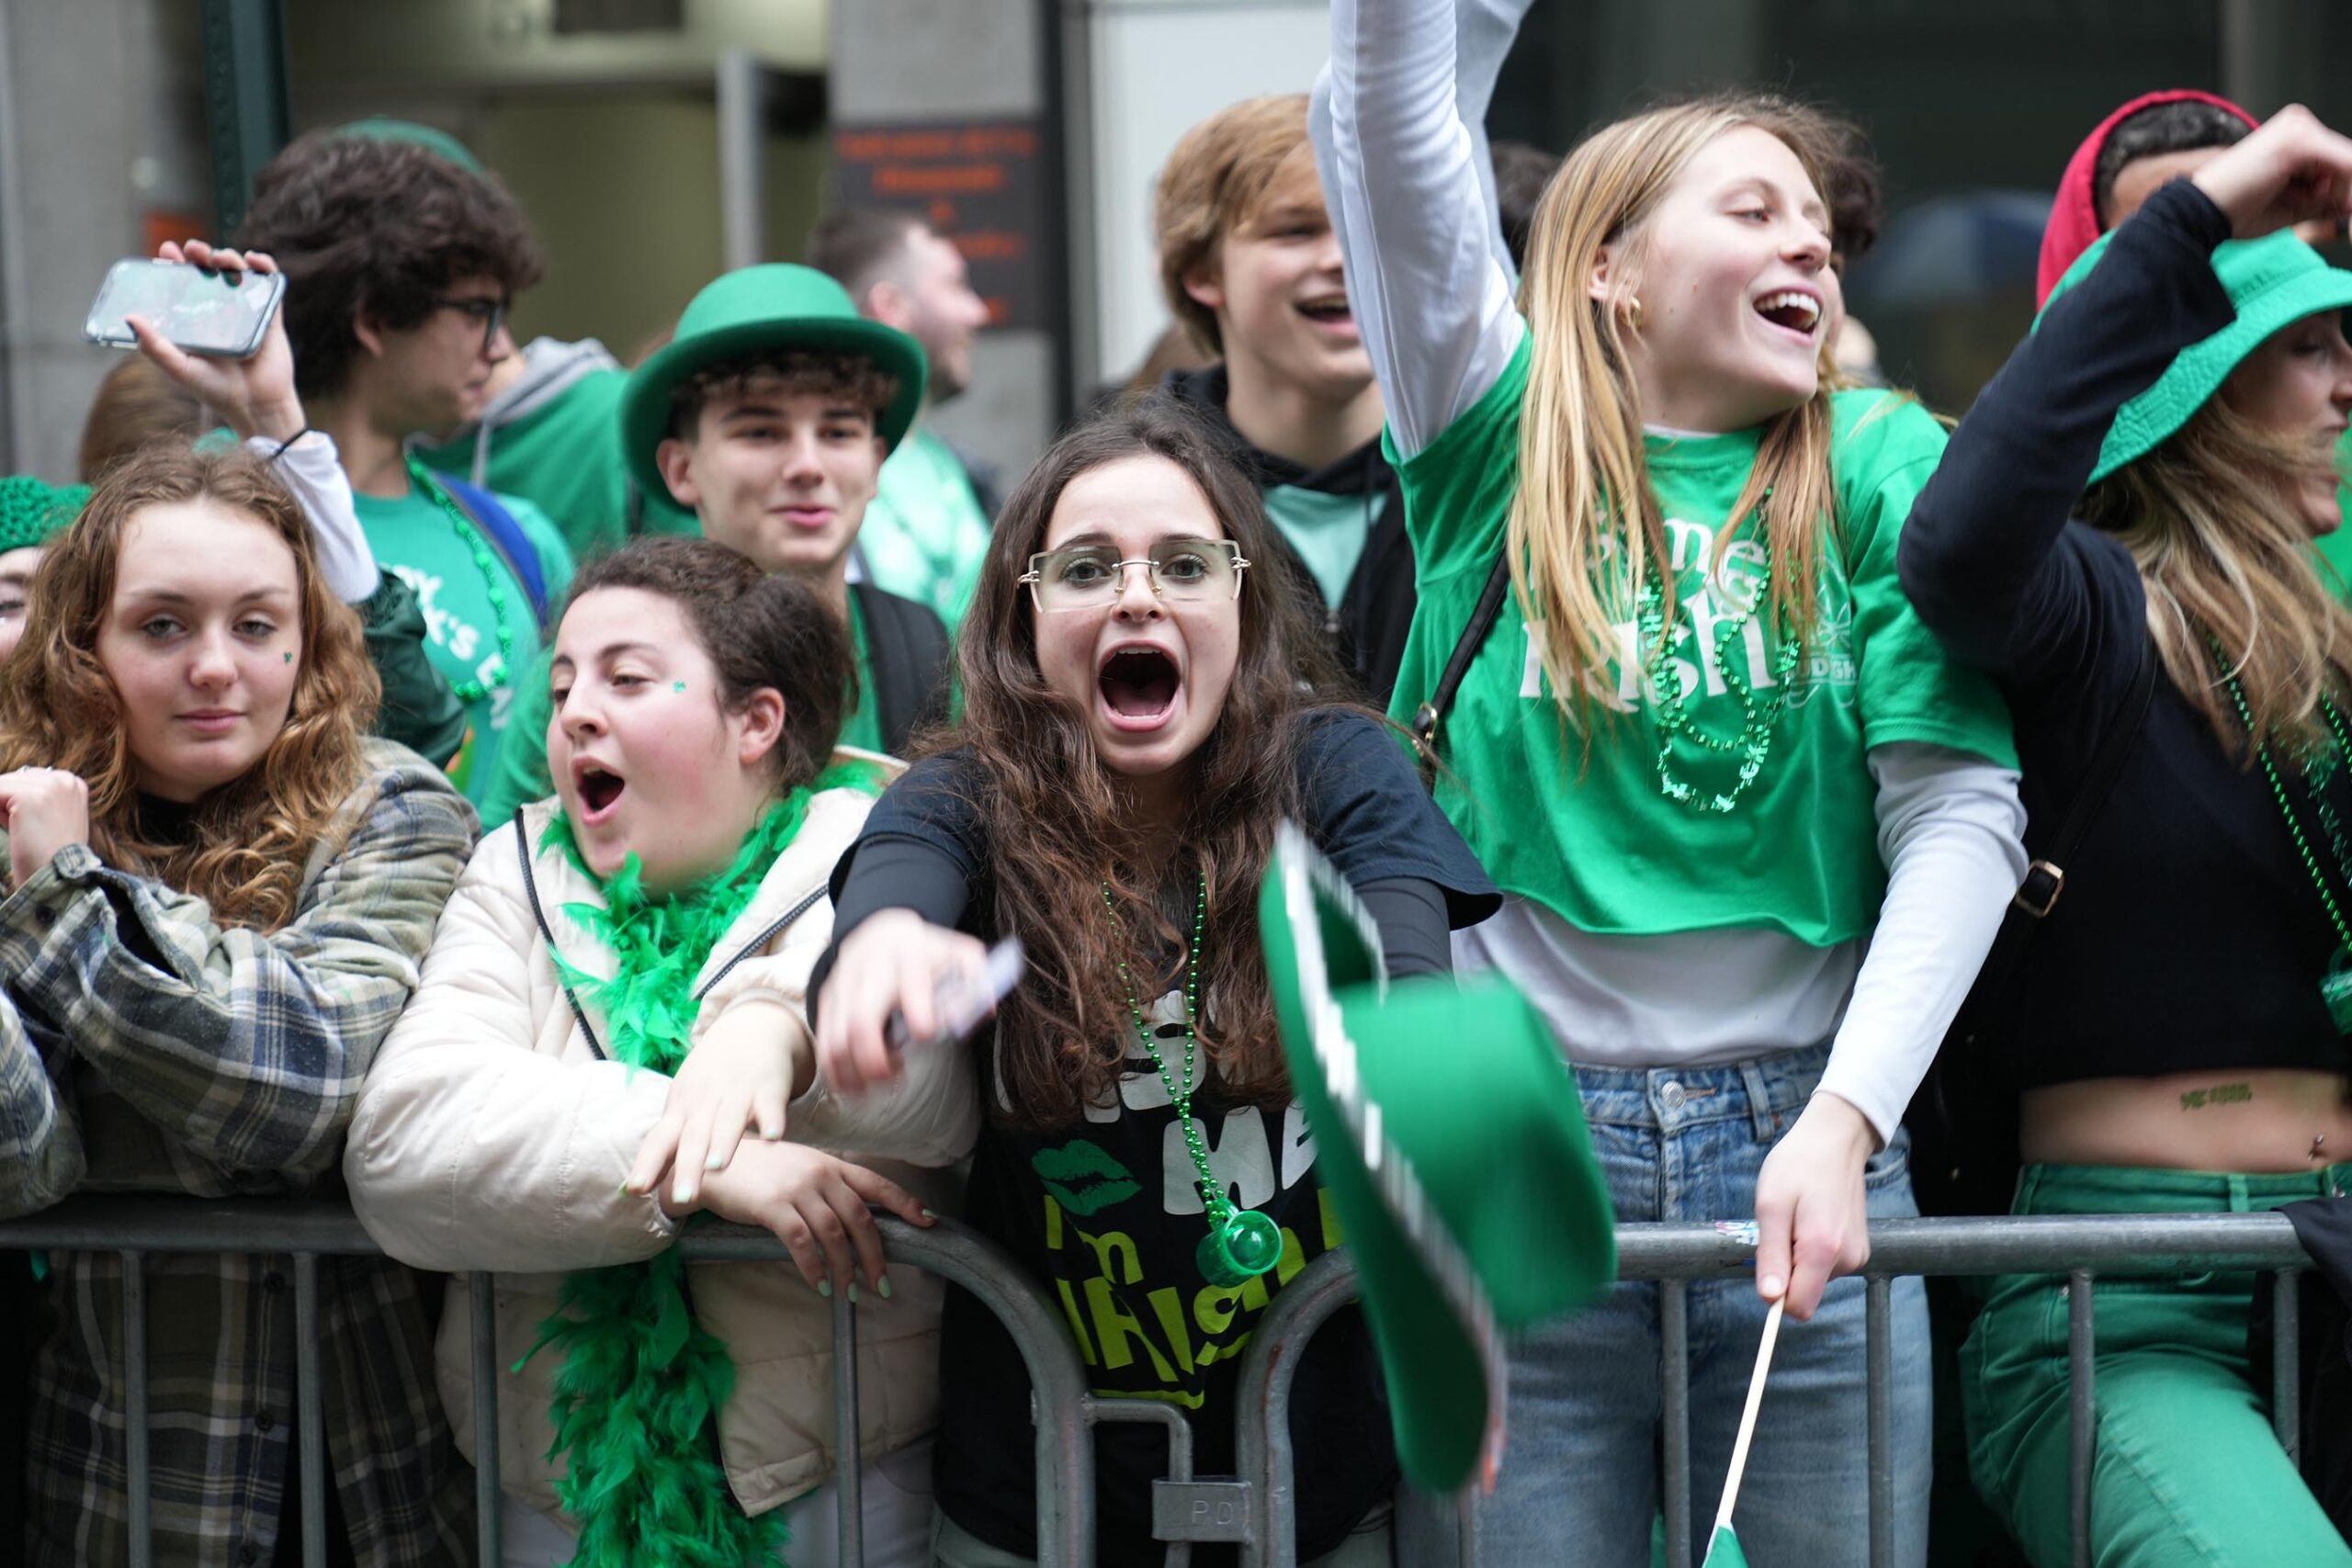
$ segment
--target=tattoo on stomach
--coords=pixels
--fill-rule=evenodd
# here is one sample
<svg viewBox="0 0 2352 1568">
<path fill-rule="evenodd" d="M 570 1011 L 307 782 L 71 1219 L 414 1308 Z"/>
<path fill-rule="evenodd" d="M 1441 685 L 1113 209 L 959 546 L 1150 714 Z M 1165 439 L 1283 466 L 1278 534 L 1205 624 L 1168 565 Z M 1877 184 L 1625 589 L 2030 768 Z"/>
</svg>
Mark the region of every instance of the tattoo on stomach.
<svg viewBox="0 0 2352 1568">
<path fill-rule="evenodd" d="M 2254 1097 L 2251 1086 L 2245 1083 L 2215 1085 L 2211 1088 L 2184 1091 L 2180 1096 L 2183 1111 L 2201 1110 L 2209 1106 L 2250 1102 Z"/>
</svg>

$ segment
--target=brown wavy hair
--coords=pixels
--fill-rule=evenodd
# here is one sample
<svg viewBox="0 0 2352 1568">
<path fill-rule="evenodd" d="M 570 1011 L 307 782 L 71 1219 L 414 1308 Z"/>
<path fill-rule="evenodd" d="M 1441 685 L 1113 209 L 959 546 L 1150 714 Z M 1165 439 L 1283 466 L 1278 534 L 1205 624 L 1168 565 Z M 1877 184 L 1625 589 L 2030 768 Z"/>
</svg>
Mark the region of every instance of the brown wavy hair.
<svg viewBox="0 0 2352 1568">
<path fill-rule="evenodd" d="M 33 584 L 24 637 L 0 672 L 0 771 L 41 765 L 74 772 L 89 785 L 92 849 L 107 863 L 204 899 L 219 922 L 273 931 L 293 918 L 307 859 L 335 828 L 339 808 L 363 778 L 362 739 L 380 701 L 380 683 L 366 653 L 359 617 L 327 588 L 315 561 L 308 522 L 300 505 L 263 461 L 240 448 L 207 454 L 168 445 L 151 447 L 107 471 L 76 522 L 49 546 Z M 129 523 L 146 507 L 200 501 L 249 516 L 272 527 L 294 555 L 301 615 L 297 679 L 286 724 L 253 768 L 199 801 L 186 844 L 149 843 L 139 833 L 139 799 L 119 695 L 96 652 L 98 632 L 111 604 L 122 537 Z"/>
<path fill-rule="evenodd" d="M 1147 397 L 1066 434 L 1032 468 L 1001 513 L 959 642 L 964 723 L 929 749 L 961 744 L 974 760 L 974 806 L 993 862 L 997 929 L 1022 933 L 1030 968 L 998 1016 L 1003 1122 L 1042 1129 L 1068 1125 L 1115 1091 L 1135 1033 L 1120 965 L 1125 964 L 1139 1002 L 1182 985 L 1187 937 L 1152 897 L 1169 871 L 1188 885 L 1197 870 L 1207 888 L 1198 1037 L 1207 1059 L 1203 1079 L 1221 1100 L 1277 1106 L 1290 1098 L 1258 932 L 1257 897 L 1278 820 L 1297 814 L 1303 723 L 1323 711 L 1308 692 L 1334 689 L 1329 656 L 1305 607 L 1311 593 L 1282 562 L 1256 489 L 1206 426 L 1165 399 Z M 1078 707 L 1050 689 L 1038 668 L 1033 601 L 1018 581 L 1044 543 L 1061 494 L 1078 477 L 1112 462 L 1158 457 L 1185 471 L 1251 566 L 1242 585 L 1238 662 L 1219 719 L 1192 760 L 1195 773 L 1173 858 L 1153 854 L 1159 831 L 1131 823 Z M 1114 925 L 1102 899 L 1106 883 L 1122 914 Z"/>
<path fill-rule="evenodd" d="M 2177 434 L 2093 486 L 2081 506 L 2084 519 L 2112 533 L 2130 551 L 2145 587 L 2147 625 L 2165 674 L 2212 726 L 2227 750 L 2252 767 L 2253 742 L 2327 741 L 2329 729 L 2318 708 L 2323 695 L 2342 705 L 2352 693 L 2352 613 L 2315 569 L 2308 527 L 2291 496 L 2313 480 L 2341 479 L 2332 446 L 2265 428 L 2215 396 Z M 2255 727 L 2249 738 L 2216 661 L 2215 645 L 2242 690 Z"/>
</svg>

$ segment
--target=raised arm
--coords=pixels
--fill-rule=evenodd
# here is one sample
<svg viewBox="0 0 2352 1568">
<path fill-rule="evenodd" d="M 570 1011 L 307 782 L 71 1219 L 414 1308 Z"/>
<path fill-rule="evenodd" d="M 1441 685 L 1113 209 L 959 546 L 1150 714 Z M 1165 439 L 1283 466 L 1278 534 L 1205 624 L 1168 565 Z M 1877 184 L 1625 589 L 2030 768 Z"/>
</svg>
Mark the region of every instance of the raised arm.
<svg viewBox="0 0 2352 1568">
<path fill-rule="evenodd" d="M 1506 368 L 1524 330 L 1495 238 L 1496 225 L 1482 182 L 1483 145 L 1465 125 L 1459 101 L 1457 28 L 1493 43 L 1496 18 L 1523 12 L 1520 0 L 1479 0 L 1481 27 L 1457 17 L 1454 0 L 1334 0 L 1328 94 L 1318 87 L 1318 112 L 1311 118 L 1326 198 L 1344 252 L 1350 301 L 1385 400 L 1390 435 L 1402 457 L 1417 454 L 1493 385 Z"/>
<path fill-rule="evenodd" d="M 2005 678 L 2030 683 L 2066 673 L 2100 632 L 2103 614 L 2090 561 L 2064 535 L 2118 409 L 2154 382 L 2179 350 L 2229 324 L 2234 313 L 2211 267 L 2211 253 L 2229 233 L 2228 220 L 2204 194 L 2185 179 L 2167 186 L 2113 233 L 2107 254 L 2079 284 L 2056 299 L 1955 429 L 1939 467 L 1918 496 L 1902 535 L 1898 558 L 1902 585 L 1919 615 L 1959 658 Z"/>
</svg>

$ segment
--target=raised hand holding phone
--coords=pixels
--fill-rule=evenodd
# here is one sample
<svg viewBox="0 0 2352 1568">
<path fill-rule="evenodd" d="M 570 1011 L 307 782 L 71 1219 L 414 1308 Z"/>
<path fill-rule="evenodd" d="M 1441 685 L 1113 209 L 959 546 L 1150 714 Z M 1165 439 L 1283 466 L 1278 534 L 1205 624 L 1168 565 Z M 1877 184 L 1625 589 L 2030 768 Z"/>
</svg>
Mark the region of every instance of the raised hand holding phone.
<svg viewBox="0 0 2352 1568">
<path fill-rule="evenodd" d="M 273 310 L 254 352 L 243 359 L 192 354 L 172 342 L 156 324 L 137 312 L 124 318 L 141 353 L 214 412 L 241 438 L 258 436 L 284 442 L 305 429 L 305 415 L 295 387 L 294 363 L 281 310 Z M 181 243 L 166 242 L 159 247 L 156 259 L 233 276 L 270 276 L 278 271 L 273 259 L 262 252 L 243 253 L 193 240 Z"/>
</svg>

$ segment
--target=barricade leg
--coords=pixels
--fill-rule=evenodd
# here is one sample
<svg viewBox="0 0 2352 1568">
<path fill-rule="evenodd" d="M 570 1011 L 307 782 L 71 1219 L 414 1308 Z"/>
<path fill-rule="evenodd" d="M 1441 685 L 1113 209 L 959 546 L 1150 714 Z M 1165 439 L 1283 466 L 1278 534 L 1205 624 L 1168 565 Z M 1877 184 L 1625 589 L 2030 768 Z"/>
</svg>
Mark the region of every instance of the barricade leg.
<svg viewBox="0 0 2352 1568">
<path fill-rule="evenodd" d="M 831 1302 L 834 1404 L 835 1407 L 838 1552 L 842 1568 L 863 1568 L 862 1438 L 858 1404 L 857 1326 L 856 1308 L 846 1289 L 834 1292 Z"/>
<path fill-rule="evenodd" d="M 150 1406 L 146 1292 L 143 1252 L 127 1249 L 119 1254 L 123 1274 L 123 1336 L 128 1409 L 126 1415 L 127 1517 L 130 1568 L 152 1568 L 153 1551 L 151 1501 L 152 1479 L 149 1437 Z"/>
<path fill-rule="evenodd" d="M 1658 1283 L 1661 1337 L 1663 1512 L 1667 1562 L 1670 1568 L 1690 1568 L 1693 1561 L 1690 1535 L 1690 1393 L 1687 1280 L 1668 1279 Z"/>
<path fill-rule="evenodd" d="M 301 1547 L 304 1568 L 325 1568 L 327 1550 L 326 1457 L 324 1431 L 322 1375 L 319 1319 L 319 1259 L 316 1254 L 299 1253 L 292 1256 L 295 1278 L 298 1455 L 301 1509 Z"/>
<path fill-rule="evenodd" d="M 2272 1323 L 2274 1348 L 2272 1390 L 2274 1430 L 2290 1462 L 2300 1468 L 2300 1337 L 2299 1299 L 2301 1273 L 2289 1269 L 2274 1275 L 2273 1316 Z"/>
<path fill-rule="evenodd" d="M 1357 1294 L 1352 1259 L 1337 1251 L 1320 1257 L 1291 1280 L 1264 1313 L 1253 1333 L 1238 1382 L 1237 1464 L 1243 1481 L 1250 1484 L 1256 1522 L 1254 1540 L 1241 1545 L 1241 1568 L 1296 1568 L 1295 1462 L 1289 1429 L 1289 1400 L 1300 1354 L 1314 1332 L 1335 1311 Z"/>
<path fill-rule="evenodd" d="M 1866 1280 L 1867 1435 L 1869 1489 L 1870 1561 L 1873 1568 L 1890 1568 L 1894 1561 L 1894 1519 L 1893 1445 L 1893 1359 L 1892 1280 L 1884 1275 L 1871 1275 Z"/>
<path fill-rule="evenodd" d="M 2090 1535 L 2096 1415 L 2093 1276 L 2086 1270 L 2071 1270 L 2068 1288 L 2069 1308 L 2070 1490 L 2073 1562 L 2075 1568 L 2091 1568 Z"/>
<path fill-rule="evenodd" d="M 499 1568 L 503 1562 L 503 1505 L 499 1451 L 498 1371 L 495 1325 L 495 1275 L 480 1271 L 469 1275 L 471 1373 L 476 1455 L 476 1495 L 478 1517 L 478 1552 L 481 1568 Z"/>
</svg>

